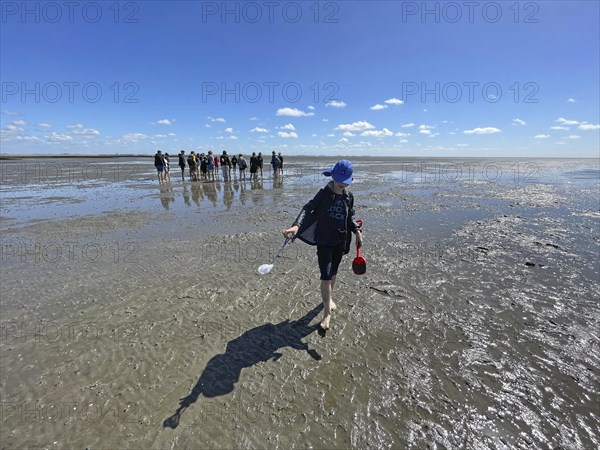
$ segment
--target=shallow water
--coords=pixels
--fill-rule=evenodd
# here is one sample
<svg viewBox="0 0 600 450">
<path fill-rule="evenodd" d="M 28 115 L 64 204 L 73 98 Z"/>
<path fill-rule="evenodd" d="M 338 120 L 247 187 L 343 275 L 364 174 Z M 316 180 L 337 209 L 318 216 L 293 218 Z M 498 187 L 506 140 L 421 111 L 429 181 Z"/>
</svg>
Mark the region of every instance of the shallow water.
<svg viewBox="0 0 600 450">
<path fill-rule="evenodd" d="M 318 274 L 314 249 L 298 242 L 288 245 L 268 276 L 258 276 L 257 267 L 270 261 L 283 242 L 279 231 L 293 221 L 301 206 L 325 183 L 319 172 L 333 161 L 287 158 L 284 179 L 275 183 L 268 172 L 260 183 L 183 183 L 174 176 L 170 186 L 158 186 L 150 161 L 62 161 L 60 167 L 78 167 L 79 177 L 51 166 L 37 178 L 2 162 L 0 225 L 2 232 L 2 327 L 0 383 L 3 445 L 8 447 L 105 448 L 365 448 L 370 447 L 507 448 L 597 448 L 600 444 L 598 372 L 600 368 L 599 336 L 600 174 L 598 160 L 408 159 L 354 160 L 357 172 L 353 189 L 358 217 L 364 219 L 367 274 L 357 278 L 350 270 L 351 255 L 344 258 L 336 286 L 338 309 L 326 338 L 315 332 L 319 314 Z M 100 173 L 93 164 L 111 167 Z"/>
</svg>

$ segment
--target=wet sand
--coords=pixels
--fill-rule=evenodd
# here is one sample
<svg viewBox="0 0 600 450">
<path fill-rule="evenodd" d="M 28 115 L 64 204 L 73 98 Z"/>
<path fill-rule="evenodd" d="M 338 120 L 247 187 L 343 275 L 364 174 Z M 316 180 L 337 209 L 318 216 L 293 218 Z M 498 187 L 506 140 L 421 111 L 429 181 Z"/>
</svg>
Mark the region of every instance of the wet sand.
<svg viewBox="0 0 600 450">
<path fill-rule="evenodd" d="M 287 158 L 284 177 L 275 183 L 268 170 L 261 182 L 183 183 L 172 170 L 172 184 L 159 186 L 150 159 L 115 160 L 3 161 L 0 218 L 2 237 L 0 379 L 2 448 L 424 448 L 597 448 L 600 444 L 599 333 L 600 176 L 598 160 L 408 159 L 353 159 L 357 171 L 354 186 L 357 215 L 365 221 L 366 274 L 359 277 L 351 272 L 352 253 L 343 259 L 334 296 L 338 308 L 326 337 L 315 332 L 321 314 L 316 250 L 298 241 L 287 247 L 270 274 L 261 278 L 256 267 L 269 261 L 282 243 L 280 232 L 326 181 L 318 173 L 335 160 Z"/>
</svg>

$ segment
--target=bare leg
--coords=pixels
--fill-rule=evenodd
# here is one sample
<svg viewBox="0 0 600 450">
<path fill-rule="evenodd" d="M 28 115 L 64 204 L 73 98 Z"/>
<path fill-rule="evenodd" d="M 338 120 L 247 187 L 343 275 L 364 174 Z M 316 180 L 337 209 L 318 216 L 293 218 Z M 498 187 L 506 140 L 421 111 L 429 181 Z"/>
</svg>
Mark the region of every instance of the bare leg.
<svg viewBox="0 0 600 450">
<path fill-rule="evenodd" d="M 323 319 L 320 324 L 321 328 L 326 330 L 329 329 L 329 324 L 331 317 L 331 303 L 332 281 L 330 280 L 321 280 L 321 294 L 324 308 L 323 311 L 324 314 Z"/>
<path fill-rule="evenodd" d="M 336 275 L 332 276 L 331 284 L 330 303 L 330 309 L 332 313 L 336 311 L 337 307 L 332 298 L 333 292 L 334 287 L 336 279 Z"/>
</svg>

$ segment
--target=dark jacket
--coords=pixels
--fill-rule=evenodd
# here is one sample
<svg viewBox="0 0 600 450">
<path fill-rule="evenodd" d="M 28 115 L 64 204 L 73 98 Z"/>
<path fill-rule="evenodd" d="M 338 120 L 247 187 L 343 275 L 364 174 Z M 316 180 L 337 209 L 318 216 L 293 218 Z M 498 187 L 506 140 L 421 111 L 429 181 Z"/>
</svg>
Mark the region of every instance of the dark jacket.
<svg viewBox="0 0 600 450">
<path fill-rule="evenodd" d="M 323 241 L 323 236 L 318 235 L 319 230 L 317 226 L 321 219 L 327 218 L 327 212 L 335 199 L 335 194 L 333 190 L 333 182 L 329 182 L 327 186 L 319 191 L 303 208 L 293 224 L 299 227 L 295 237 L 310 245 L 315 245 L 319 244 L 326 245 Z M 345 229 L 340 232 L 344 245 L 344 254 L 349 253 L 352 237 L 352 233 L 357 231 L 358 227 L 353 218 L 355 213 L 354 208 L 354 201 L 352 193 L 345 189 L 342 194 L 346 209 Z M 335 241 L 329 245 L 338 245 Z"/>
</svg>

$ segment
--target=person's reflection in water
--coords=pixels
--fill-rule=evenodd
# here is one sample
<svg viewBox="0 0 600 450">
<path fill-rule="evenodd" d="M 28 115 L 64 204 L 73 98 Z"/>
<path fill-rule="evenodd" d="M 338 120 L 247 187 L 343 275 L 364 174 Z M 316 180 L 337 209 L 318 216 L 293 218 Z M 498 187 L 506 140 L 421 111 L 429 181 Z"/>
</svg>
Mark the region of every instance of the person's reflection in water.
<svg viewBox="0 0 600 450">
<path fill-rule="evenodd" d="M 259 178 L 256 179 L 251 181 L 251 189 L 255 191 L 262 191 L 263 189 L 263 180 L 262 178 L 258 179 Z M 262 192 L 255 192 L 252 198 L 253 205 L 259 205 L 263 204 L 264 198 L 264 193 Z"/>
<path fill-rule="evenodd" d="M 215 208 L 217 207 L 217 200 L 216 183 L 209 183 L 211 184 L 206 184 L 204 185 L 205 193 L 206 197 L 210 200 Z"/>
<path fill-rule="evenodd" d="M 191 206 L 189 189 L 187 184 L 184 179 L 183 186 L 183 196 L 184 202 L 186 206 Z"/>
<path fill-rule="evenodd" d="M 192 194 L 192 199 L 195 204 L 199 207 L 203 196 L 202 185 L 198 182 L 192 182 L 191 188 Z"/>
<path fill-rule="evenodd" d="M 262 179 L 251 180 L 251 188 L 252 190 L 263 189 L 263 183 Z"/>
<path fill-rule="evenodd" d="M 310 325 L 311 321 L 318 315 L 324 305 L 320 304 L 303 317 L 295 321 L 286 320 L 277 324 L 267 323 L 247 331 L 240 336 L 228 342 L 225 353 L 214 356 L 207 364 L 196 384 L 188 395 L 180 400 L 178 408 L 174 414 L 163 422 L 163 427 L 177 428 L 183 412 L 203 395 L 207 398 L 211 398 L 228 394 L 232 392 L 240 378 L 243 369 L 251 367 L 259 363 L 271 360 L 276 361 L 284 355 L 277 350 L 288 347 L 298 350 L 305 350 L 314 359 L 318 361 L 322 358 L 315 350 L 310 348 L 302 339 L 317 330 L 318 324 Z"/>
<path fill-rule="evenodd" d="M 226 183 L 225 183 L 224 187 L 223 202 L 227 209 L 228 210 L 230 209 L 233 201 L 234 195 L 232 188 L 232 186 L 230 182 Z"/>
<path fill-rule="evenodd" d="M 162 184 L 164 185 L 160 185 L 160 193 L 159 195 L 161 203 L 164 209 L 169 210 L 170 204 L 173 200 L 174 202 L 174 197 L 172 188 L 170 184 Z"/>
<path fill-rule="evenodd" d="M 273 189 L 279 189 L 283 187 L 283 178 L 281 175 L 273 180 Z"/>
<path fill-rule="evenodd" d="M 239 195 L 240 201 L 242 205 L 246 205 L 247 194 L 246 191 L 246 182 L 245 180 L 240 182 L 240 193 Z"/>
</svg>

